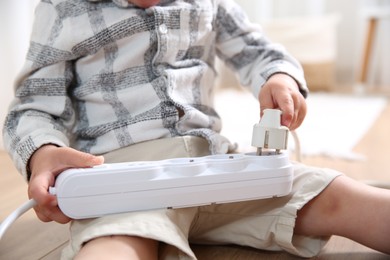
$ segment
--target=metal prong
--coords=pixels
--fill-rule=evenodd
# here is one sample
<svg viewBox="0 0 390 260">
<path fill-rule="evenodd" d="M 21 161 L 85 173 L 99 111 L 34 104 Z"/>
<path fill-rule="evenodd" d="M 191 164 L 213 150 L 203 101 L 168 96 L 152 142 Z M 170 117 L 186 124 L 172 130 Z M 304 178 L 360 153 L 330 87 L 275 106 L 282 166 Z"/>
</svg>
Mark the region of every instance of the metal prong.
<svg viewBox="0 0 390 260">
<path fill-rule="evenodd" d="M 280 149 L 276 149 L 276 154 L 280 154 L 281 152 L 281 150 Z"/>
<path fill-rule="evenodd" d="M 271 131 L 265 131 L 264 142 L 264 148 L 269 148 L 269 142 L 270 134 L 269 132 Z"/>
<path fill-rule="evenodd" d="M 262 149 L 263 148 L 259 147 L 257 149 L 256 155 L 261 156 L 262 154 Z"/>
</svg>

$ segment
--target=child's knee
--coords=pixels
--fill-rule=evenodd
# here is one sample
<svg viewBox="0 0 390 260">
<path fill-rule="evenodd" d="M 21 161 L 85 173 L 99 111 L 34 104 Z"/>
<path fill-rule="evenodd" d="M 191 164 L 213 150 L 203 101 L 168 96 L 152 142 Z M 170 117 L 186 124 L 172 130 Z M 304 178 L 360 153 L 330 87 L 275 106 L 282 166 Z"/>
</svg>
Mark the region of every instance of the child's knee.
<svg viewBox="0 0 390 260">
<path fill-rule="evenodd" d="M 158 241 L 146 238 L 134 236 L 113 235 L 111 236 L 106 236 L 95 238 L 89 241 L 83 246 L 78 254 L 75 258 L 76 260 L 81 259 L 141 259 L 157 259 L 158 247 Z"/>
<path fill-rule="evenodd" d="M 294 230 L 296 234 L 307 235 L 315 235 L 328 236 L 333 234 L 337 224 L 341 222 L 343 217 L 345 217 L 344 210 L 345 196 L 348 192 L 347 181 L 343 178 L 347 177 L 340 175 L 342 176 L 337 177 L 320 193 L 305 205 L 302 209 L 298 211 L 296 223 Z"/>
</svg>

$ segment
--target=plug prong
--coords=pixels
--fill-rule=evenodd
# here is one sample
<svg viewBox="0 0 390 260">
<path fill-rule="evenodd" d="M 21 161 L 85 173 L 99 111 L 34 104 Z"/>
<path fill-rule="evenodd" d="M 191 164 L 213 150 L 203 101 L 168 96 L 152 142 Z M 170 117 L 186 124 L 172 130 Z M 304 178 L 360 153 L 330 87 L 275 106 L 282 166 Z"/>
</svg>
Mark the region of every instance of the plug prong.
<svg viewBox="0 0 390 260">
<path fill-rule="evenodd" d="M 264 144 L 264 148 L 268 148 L 269 146 L 269 134 L 270 134 L 268 130 L 265 131 Z"/>
<path fill-rule="evenodd" d="M 257 149 L 256 155 L 261 156 L 262 154 L 262 149 L 263 148 L 259 147 Z"/>
</svg>

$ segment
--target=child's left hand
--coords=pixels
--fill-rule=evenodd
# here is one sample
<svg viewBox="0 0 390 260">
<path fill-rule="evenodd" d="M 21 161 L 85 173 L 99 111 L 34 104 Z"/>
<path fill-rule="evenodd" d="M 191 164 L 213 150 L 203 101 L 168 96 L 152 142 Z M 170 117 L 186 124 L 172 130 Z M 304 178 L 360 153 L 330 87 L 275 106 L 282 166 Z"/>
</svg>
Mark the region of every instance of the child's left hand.
<svg viewBox="0 0 390 260">
<path fill-rule="evenodd" d="M 298 128 L 302 123 L 306 115 L 307 109 L 306 101 L 302 94 L 300 93 L 298 84 L 294 79 L 286 74 L 279 73 L 271 76 L 262 88 L 259 94 L 260 110 L 262 115 L 264 109 L 279 109 L 282 111 L 282 115 L 281 124 L 288 127 L 291 130 Z"/>
</svg>

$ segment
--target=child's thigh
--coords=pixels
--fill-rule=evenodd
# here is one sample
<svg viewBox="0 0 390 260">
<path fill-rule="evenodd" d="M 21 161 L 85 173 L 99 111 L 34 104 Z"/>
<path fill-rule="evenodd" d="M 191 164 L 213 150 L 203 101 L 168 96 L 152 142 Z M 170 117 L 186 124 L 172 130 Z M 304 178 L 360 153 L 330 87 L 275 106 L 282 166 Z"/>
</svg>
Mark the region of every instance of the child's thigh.
<svg viewBox="0 0 390 260">
<path fill-rule="evenodd" d="M 294 236 L 294 228 L 297 216 L 297 212 L 307 203 L 323 191 L 333 179 L 341 174 L 336 171 L 306 166 L 301 164 L 296 164 L 294 167 L 294 178 L 292 192 L 288 195 L 282 197 L 224 204 L 205 206 L 200 207 L 197 220 L 190 231 L 190 241 L 198 243 L 237 244 L 263 249 L 272 250 L 284 250 L 297 255 L 309 257 L 318 253 L 326 241 L 326 238 L 313 238 Z"/>
<path fill-rule="evenodd" d="M 167 138 L 148 141 L 136 144 L 104 154 L 106 164 L 107 163 L 127 162 L 136 161 L 152 161 L 184 157 L 194 157 L 205 156 L 210 154 L 208 141 L 203 138 L 194 136 L 183 136 L 181 137 Z"/>
</svg>

